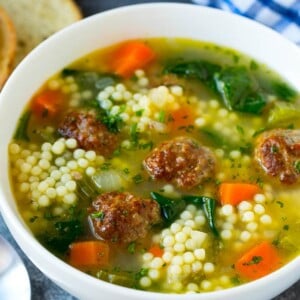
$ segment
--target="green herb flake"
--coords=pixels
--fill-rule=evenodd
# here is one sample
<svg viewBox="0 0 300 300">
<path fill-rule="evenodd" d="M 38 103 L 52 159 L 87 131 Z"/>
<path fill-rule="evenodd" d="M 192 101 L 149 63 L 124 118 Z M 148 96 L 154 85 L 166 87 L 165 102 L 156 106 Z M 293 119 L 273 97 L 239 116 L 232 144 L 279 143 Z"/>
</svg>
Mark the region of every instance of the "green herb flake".
<svg viewBox="0 0 300 300">
<path fill-rule="evenodd" d="M 233 62 L 237 64 L 239 62 L 240 58 L 241 57 L 236 54 L 234 54 L 233 57 Z"/>
<path fill-rule="evenodd" d="M 272 241 L 272 245 L 274 245 L 275 247 L 279 247 L 278 246 L 280 242 L 279 237 L 276 238 L 276 239 Z"/>
<path fill-rule="evenodd" d="M 110 132 L 114 133 L 118 133 L 123 124 L 123 120 L 120 116 L 119 114 L 115 115 L 113 115 L 108 112 L 102 112 L 99 118 L 101 121 L 107 128 Z"/>
<path fill-rule="evenodd" d="M 16 131 L 14 135 L 14 137 L 16 140 L 20 140 L 29 141 L 29 137 L 27 132 L 29 120 L 30 120 L 31 112 L 32 111 L 26 111 L 21 117 L 18 122 L 18 126 Z"/>
<path fill-rule="evenodd" d="M 272 154 L 277 153 L 278 153 L 279 150 L 277 146 L 276 145 L 272 145 L 270 151 L 271 149 L 271 153 L 274 153 Z"/>
<path fill-rule="evenodd" d="M 136 243 L 135 242 L 131 242 L 131 244 L 130 242 L 127 248 L 127 250 L 130 254 L 134 254 L 136 250 Z"/>
<path fill-rule="evenodd" d="M 105 171 L 110 169 L 111 165 L 110 163 L 103 163 L 100 167 L 101 170 Z"/>
<path fill-rule="evenodd" d="M 56 218 L 51 212 L 47 211 L 44 213 L 44 219 L 51 221 L 52 220 Z"/>
<path fill-rule="evenodd" d="M 139 144 L 139 149 L 148 150 L 146 149 L 152 150 L 154 145 L 153 141 L 149 141 L 149 142 L 141 144 Z"/>
<path fill-rule="evenodd" d="M 244 131 L 243 127 L 242 127 L 238 125 L 237 124 L 236 128 L 239 134 L 243 136 L 244 135 Z"/>
<path fill-rule="evenodd" d="M 300 160 L 299 160 L 294 163 L 294 167 L 297 173 L 300 174 Z"/>
<path fill-rule="evenodd" d="M 267 130 L 267 129 L 268 128 L 264 127 L 262 128 L 261 128 L 257 130 L 253 133 L 252 137 L 256 137 L 262 133 L 263 132 Z"/>
<path fill-rule="evenodd" d="M 166 118 L 166 114 L 165 111 L 159 111 L 157 120 L 159 121 L 157 122 L 164 123 L 165 123 Z"/>
<path fill-rule="evenodd" d="M 239 277 L 237 276 L 233 277 L 231 277 L 230 280 L 233 285 L 240 285 L 241 283 L 241 281 Z"/>
<path fill-rule="evenodd" d="M 34 223 L 38 218 L 38 216 L 34 216 L 30 218 L 29 221 L 30 223 Z"/>
<path fill-rule="evenodd" d="M 149 270 L 147 269 L 149 268 L 141 268 L 135 275 L 135 279 L 138 280 L 145 276 L 147 276 Z"/>
<path fill-rule="evenodd" d="M 258 66 L 257 62 L 256 62 L 253 60 L 251 60 L 250 65 L 250 69 L 253 70 L 257 70 L 259 66 Z"/>
<path fill-rule="evenodd" d="M 290 125 L 289 123 L 286 127 L 286 129 L 294 129 L 295 127 L 295 126 L 292 122 Z"/>
<path fill-rule="evenodd" d="M 284 203 L 280 201 L 276 201 L 276 203 L 281 207 L 279 208 L 283 208 L 284 207 Z"/>
<path fill-rule="evenodd" d="M 258 184 L 260 188 L 263 188 L 263 179 L 259 177 L 257 177 L 256 180 L 256 184 Z"/>
<path fill-rule="evenodd" d="M 253 256 L 251 260 L 247 262 L 243 263 L 243 265 L 247 266 L 259 264 L 263 259 L 261 256 Z"/>
<path fill-rule="evenodd" d="M 129 174 L 130 172 L 131 171 L 127 168 L 124 168 L 123 171 L 125 174 Z"/>
<path fill-rule="evenodd" d="M 132 177 L 132 179 L 135 184 L 139 184 L 143 182 L 144 180 L 141 174 L 136 174 L 136 175 Z"/>
<path fill-rule="evenodd" d="M 136 146 L 138 144 L 139 136 L 138 127 L 137 123 L 133 123 L 130 128 L 130 138 L 132 143 Z"/>
<path fill-rule="evenodd" d="M 144 109 L 141 109 L 135 112 L 136 116 L 141 117 L 143 115 Z"/>
<path fill-rule="evenodd" d="M 288 231 L 289 229 L 289 224 L 288 226 L 287 224 L 283 226 L 283 230 Z"/>
<path fill-rule="evenodd" d="M 90 214 L 91 218 L 94 219 L 98 219 L 102 221 L 105 217 L 105 215 L 103 211 L 96 211 L 98 212 L 94 212 Z"/>
</svg>

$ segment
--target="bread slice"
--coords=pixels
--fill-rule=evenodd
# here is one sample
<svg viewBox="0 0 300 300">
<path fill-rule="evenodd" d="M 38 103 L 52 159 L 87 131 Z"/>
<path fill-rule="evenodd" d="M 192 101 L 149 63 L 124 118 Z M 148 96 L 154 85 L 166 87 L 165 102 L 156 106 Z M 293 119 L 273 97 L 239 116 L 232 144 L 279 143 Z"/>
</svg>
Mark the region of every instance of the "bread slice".
<svg viewBox="0 0 300 300">
<path fill-rule="evenodd" d="M 0 7 L 0 89 L 1 89 L 6 80 L 10 73 L 12 68 L 15 55 L 16 45 L 16 34 L 14 26 L 12 21 L 4 9 Z"/>
<path fill-rule="evenodd" d="M 17 43 L 16 56 L 14 64 L 14 67 L 36 46 L 55 32 L 72 23 L 82 18 L 82 15 L 80 10 L 76 3 L 71 0 L 0 0 L 0 4 L 7 12 L 13 21 L 17 34 Z"/>
</svg>

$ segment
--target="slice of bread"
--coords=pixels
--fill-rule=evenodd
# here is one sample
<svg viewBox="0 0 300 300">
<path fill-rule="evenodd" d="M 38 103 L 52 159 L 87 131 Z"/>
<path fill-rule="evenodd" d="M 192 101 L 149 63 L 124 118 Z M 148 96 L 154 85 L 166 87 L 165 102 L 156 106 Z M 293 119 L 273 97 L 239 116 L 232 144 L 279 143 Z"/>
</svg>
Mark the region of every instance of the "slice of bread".
<svg viewBox="0 0 300 300">
<path fill-rule="evenodd" d="M 0 7 L 0 89 L 1 89 L 6 80 L 10 73 L 12 68 L 15 55 L 16 45 L 16 34 L 14 26 L 12 21 L 4 9 Z"/>
<path fill-rule="evenodd" d="M 55 32 L 72 23 L 82 18 L 82 15 L 80 10 L 76 3 L 71 0 L 0 0 L 0 5 L 5 9 L 15 25 L 17 36 L 17 46 L 14 67 L 36 46 Z"/>
</svg>

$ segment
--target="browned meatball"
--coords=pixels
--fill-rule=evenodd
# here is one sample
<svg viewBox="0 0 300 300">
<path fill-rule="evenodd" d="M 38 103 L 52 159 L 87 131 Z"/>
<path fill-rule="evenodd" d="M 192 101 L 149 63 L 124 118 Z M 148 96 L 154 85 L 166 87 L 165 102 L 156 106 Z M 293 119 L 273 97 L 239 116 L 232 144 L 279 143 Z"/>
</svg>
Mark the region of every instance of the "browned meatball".
<svg viewBox="0 0 300 300">
<path fill-rule="evenodd" d="M 143 165 L 151 177 L 156 180 L 162 180 L 176 184 L 178 187 L 188 189 L 193 188 L 209 178 L 214 174 L 215 166 L 215 159 L 213 153 L 208 148 L 201 146 L 196 142 L 189 138 L 181 137 L 173 140 L 164 142 L 152 151 L 148 157 L 144 160 Z"/>
<path fill-rule="evenodd" d="M 282 183 L 289 184 L 295 183 L 300 176 L 299 168 L 300 160 L 300 130 L 292 130 L 276 129 L 264 133 L 258 138 L 255 153 L 255 158 L 267 174 L 278 178 Z"/>
<path fill-rule="evenodd" d="M 105 156 L 109 156 L 116 149 L 117 145 L 117 136 L 114 134 L 108 131 L 106 127 L 99 121 L 96 118 L 93 114 L 89 113 L 88 114 L 75 112 L 71 112 L 64 118 L 59 127 L 58 131 L 63 137 L 76 139 L 80 147 L 86 150 L 93 150 L 100 154 Z"/>
<path fill-rule="evenodd" d="M 89 209 L 90 217 L 90 224 L 92 225 L 92 229 L 95 235 L 99 238 L 113 242 L 122 243 L 128 243 L 136 240 L 145 237 L 151 226 L 160 222 L 161 218 L 160 212 L 160 208 L 157 202 L 151 199 L 143 199 L 126 192 L 121 193 L 119 192 L 108 192 L 110 193 L 105 193 L 97 197 L 93 202 Z"/>
</svg>

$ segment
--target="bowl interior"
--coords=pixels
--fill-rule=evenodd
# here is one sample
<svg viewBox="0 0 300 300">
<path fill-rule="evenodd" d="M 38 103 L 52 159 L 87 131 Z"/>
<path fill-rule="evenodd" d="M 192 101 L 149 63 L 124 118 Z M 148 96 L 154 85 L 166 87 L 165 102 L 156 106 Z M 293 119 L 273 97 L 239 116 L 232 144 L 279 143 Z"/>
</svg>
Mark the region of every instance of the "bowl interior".
<svg viewBox="0 0 300 300">
<path fill-rule="evenodd" d="M 111 285 L 92 278 L 72 268 L 59 260 L 43 248 L 33 237 L 19 215 L 10 188 L 7 174 L 8 166 L 7 146 L 13 134 L 18 119 L 26 103 L 41 85 L 51 76 L 73 61 L 96 49 L 104 47 L 126 39 L 158 37 L 181 37 L 211 42 L 232 48 L 252 57 L 277 72 L 300 92 L 300 49 L 270 29 L 244 18 L 213 9 L 191 5 L 173 4 L 164 3 L 129 6 L 96 15 L 74 24 L 51 37 L 36 48 L 18 67 L 8 80 L 0 95 L 0 112 L 1 128 L 0 151 L 1 160 L 0 187 L 0 208 L 7 225 L 23 250 L 36 265 L 51 278 L 64 288 L 79 298 L 87 298 L 88 293 L 91 289 L 94 293 L 88 299 L 96 299 L 100 292 L 105 299 L 117 299 L 121 296 L 125 299 L 138 299 L 142 296 L 146 299 L 180 299 L 180 295 L 166 295 L 142 292 Z M 215 292 L 204 295 L 186 295 L 184 299 L 225 299 L 243 294 L 243 299 L 263 299 L 272 297 L 290 285 L 299 278 L 300 257 L 280 270 L 265 278 L 236 288 L 220 292 Z"/>
</svg>

